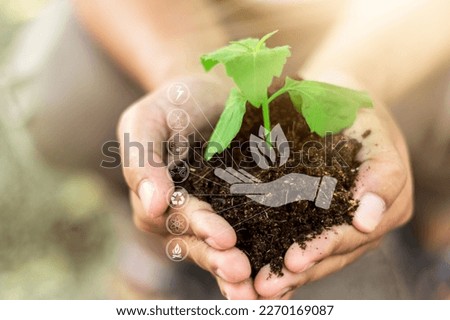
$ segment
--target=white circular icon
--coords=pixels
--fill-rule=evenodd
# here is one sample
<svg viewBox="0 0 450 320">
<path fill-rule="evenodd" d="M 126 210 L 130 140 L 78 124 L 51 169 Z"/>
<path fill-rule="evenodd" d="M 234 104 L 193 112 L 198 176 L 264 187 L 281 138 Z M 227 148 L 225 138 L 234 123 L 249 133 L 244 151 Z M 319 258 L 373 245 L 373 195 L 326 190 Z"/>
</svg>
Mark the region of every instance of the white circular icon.
<svg viewBox="0 0 450 320">
<path fill-rule="evenodd" d="M 174 131 L 182 131 L 186 129 L 189 125 L 190 120 L 189 116 L 186 111 L 185 111 L 181 109 L 173 109 L 168 113 L 166 121 L 167 121 L 167 126 Z"/>
<path fill-rule="evenodd" d="M 167 90 L 167 96 L 170 102 L 175 105 L 181 105 L 187 102 L 187 101 L 190 97 L 190 92 L 186 84 L 179 82 L 178 82 L 169 86 Z"/>
<path fill-rule="evenodd" d="M 184 214 L 176 212 L 169 215 L 169 216 L 166 221 L 166 227 L 169 232 L 174 235 L 181 235 L 185 233 L 188 229 L 189 227 L 189 223 L 187 218 Z"/>
<path fill-rule="evenodd" d="M 168 203 L 169 201 L 169 206 L 175 209 L 178 209 L 182 207 L 188 202 L 189 198 L 188 192 L 183 188 L 179 187 L 176 187 L 170 194 Z"/>
<path fill-rule="evenodd" d="M 173 238 L 167 243 L 166 248 L 166 254 L 170 260 L 177 262 L 183 261 L 188 255 L 189 250 L 186 241 L 180 238 Z"/>
<path fill-rule="evenodd" d="M 170 175 L 170 176 L 174 183 L 181 183 L 187 180 L 189 176 L 190 170 L 189 171 L 189 166 L 186 162 L 182 160 L 177 160 L 179 161 L 174 161 L 168 165 L 168 171 Z"/>
</svg>

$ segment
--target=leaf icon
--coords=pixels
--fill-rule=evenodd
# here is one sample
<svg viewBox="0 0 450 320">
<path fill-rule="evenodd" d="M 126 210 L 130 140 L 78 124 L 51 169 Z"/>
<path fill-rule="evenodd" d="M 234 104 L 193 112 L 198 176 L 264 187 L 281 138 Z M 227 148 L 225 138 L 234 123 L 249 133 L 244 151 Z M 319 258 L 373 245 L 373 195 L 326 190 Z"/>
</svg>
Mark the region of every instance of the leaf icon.
<svg viewBox="0 0 450 320">
<path fill-rule="evenodd" d="M 273 146 L 277 150 L 280 157 L 279 164 L 281 166 L 285 164 L 289 158 L 290 152 L 289 144 L 285 135 L 279 123 L 272 130 L 270 134 L 270 138 Z"/>
<path fill-rule="evenodd" d="M 249 139 L 250 149 L 251 154 L 253 159 L 258 166 L 263 169 L 269 169 L 271 163 L 269 163 L 269 159 L 273 158 L 274 158 L 275 154 L 274 150 L 266 143 L 265 139 L 256 136 L 251 134 Z"/>
<path fill-rule="evenodd" d="M 268 169 L 277 163 L 277 150 L 280 157 L 279 161 L 279 165 L 282 165 L 286 163 L 289 157 L 290 151 L 289 145 L 285 135 L 279 123 L 270 131 L 270 139 L 272 143 L 272 146 L 266 143 L 265 139 L 265 135 L 266 131 L 264 127 L 260 126 L 258 136 L 251 134 L 249 139 L 250 149 L 251 154 L 253 159 L 258 166 L 263 169 Z"/>
</svg>

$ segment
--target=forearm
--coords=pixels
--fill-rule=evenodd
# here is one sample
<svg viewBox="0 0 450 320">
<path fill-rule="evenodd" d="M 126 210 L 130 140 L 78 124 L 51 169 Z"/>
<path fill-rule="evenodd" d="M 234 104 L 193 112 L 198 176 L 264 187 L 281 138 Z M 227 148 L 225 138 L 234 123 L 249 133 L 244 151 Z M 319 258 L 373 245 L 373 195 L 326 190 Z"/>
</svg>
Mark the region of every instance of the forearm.
<svg viewBox="0 0 450 320">
<path fill-rule="evenodd" d="M 301 76 L 309 79 L 326 80 L 333 78 L 345 85 L 347 79 L 339 79 L 340 75 L 348 76 L 387 102 L 393 102 L 435 71 L 450 66 L 450 2 L 444 0 L 432 1 L 428 0 L 406 1 L 401 0 L 385 1 L 355 0 L 350 2 L 346 12 L 321 46 L 300 72 Z"/>
<path fill-rule="evenodd" d="M 213 11 L 202 0 L 190 1 L 131 0 L 73 0 L 80 19 L 98 41 L 132 78 L 136 79 L 145 89 L 151 90 L 171 78 L 192 72 L 201 72 L 199 60 L 200 55 L 224 45 L 228 40 L 226 34 L 217 23 Z"/>
</svg>

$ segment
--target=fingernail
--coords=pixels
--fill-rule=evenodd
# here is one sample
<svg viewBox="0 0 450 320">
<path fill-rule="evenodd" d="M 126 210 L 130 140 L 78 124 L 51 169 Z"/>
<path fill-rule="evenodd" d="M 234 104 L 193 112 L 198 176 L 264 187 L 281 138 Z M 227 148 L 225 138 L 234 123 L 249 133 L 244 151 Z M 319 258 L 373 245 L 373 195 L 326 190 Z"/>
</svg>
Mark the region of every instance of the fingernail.
<svg viewBox="0 0 450 320">
<path fill-rule="evenodd" d="M 149 215 L 151 205 L 153 196 L 155 190 L 154 185 L 151 181 L 145 180 L 140 184 L 138 191 L 138 194 L 144 208 L 146 214 Z"/>
<path fill-rule="evenodd" d="M 274 298 L 275 300 L 279 300 L 280 299 L 288 293 L 293 290 L 293 287 L 287 287 L 289 288 L 285 288 L 278 293 L 280 294 L 275 295 Z"/>
<path fill-rule="evenodd" d="M 365 232 L 372 232 L 377 227 L 381 220 L 383 215 L 386 208 L 385 202 L 377 195 L 373 193 L 366 193 L 361 197 L 359 206 L 354 215 L 354 220 L 359 230 Z"/>
</svg>

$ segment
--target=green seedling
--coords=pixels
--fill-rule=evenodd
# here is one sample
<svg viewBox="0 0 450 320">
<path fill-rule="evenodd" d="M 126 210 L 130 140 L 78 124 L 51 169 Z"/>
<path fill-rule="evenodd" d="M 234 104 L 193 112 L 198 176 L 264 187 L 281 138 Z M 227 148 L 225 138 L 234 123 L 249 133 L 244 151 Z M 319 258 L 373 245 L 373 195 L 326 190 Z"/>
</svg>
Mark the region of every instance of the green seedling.
<svg viewBox="0 0 450 320">
<path fill-rule="evenodd" d="M 264 36 L 260 39 L 250 38 L 232 42 L 227 46 L 202 56 L 201 62 L 205 70 L 209 71 L 219 63 L 223 64 L 228 76 L 232 78 L 237 87 L 231 90 L 223 111 L 209 141 L 204 155 L 206 160 L 210 160 L 214 154 L 219 153 L 226 149 L 239 132 L 246 109 L 247 102 L 254 107 L 262 109 L 263 123 L 265 130 L 267 143 L 271 146 L 270 135 L 271 127 L 269 106 L 272 101 L 284 93 L 288 93 L 295 108 L 305 119 L 311 131 L 323 137 L 327 133 L 336 133 L 351 126 L 355 120 L 358 109 L 363 107 L 372 108 L 372 101 L 367 93 L 333 85 L 321 82 L 304 80 L 299 81 L 286 77 L 284 86 L 269 96 L 268 91 L 274 77 L 280 76 L 287 59 L 291 54 L 289 46 L 284 46 L 268 48 L 265 41 L 278 31 L 274 31 Z"/>
</svg>

